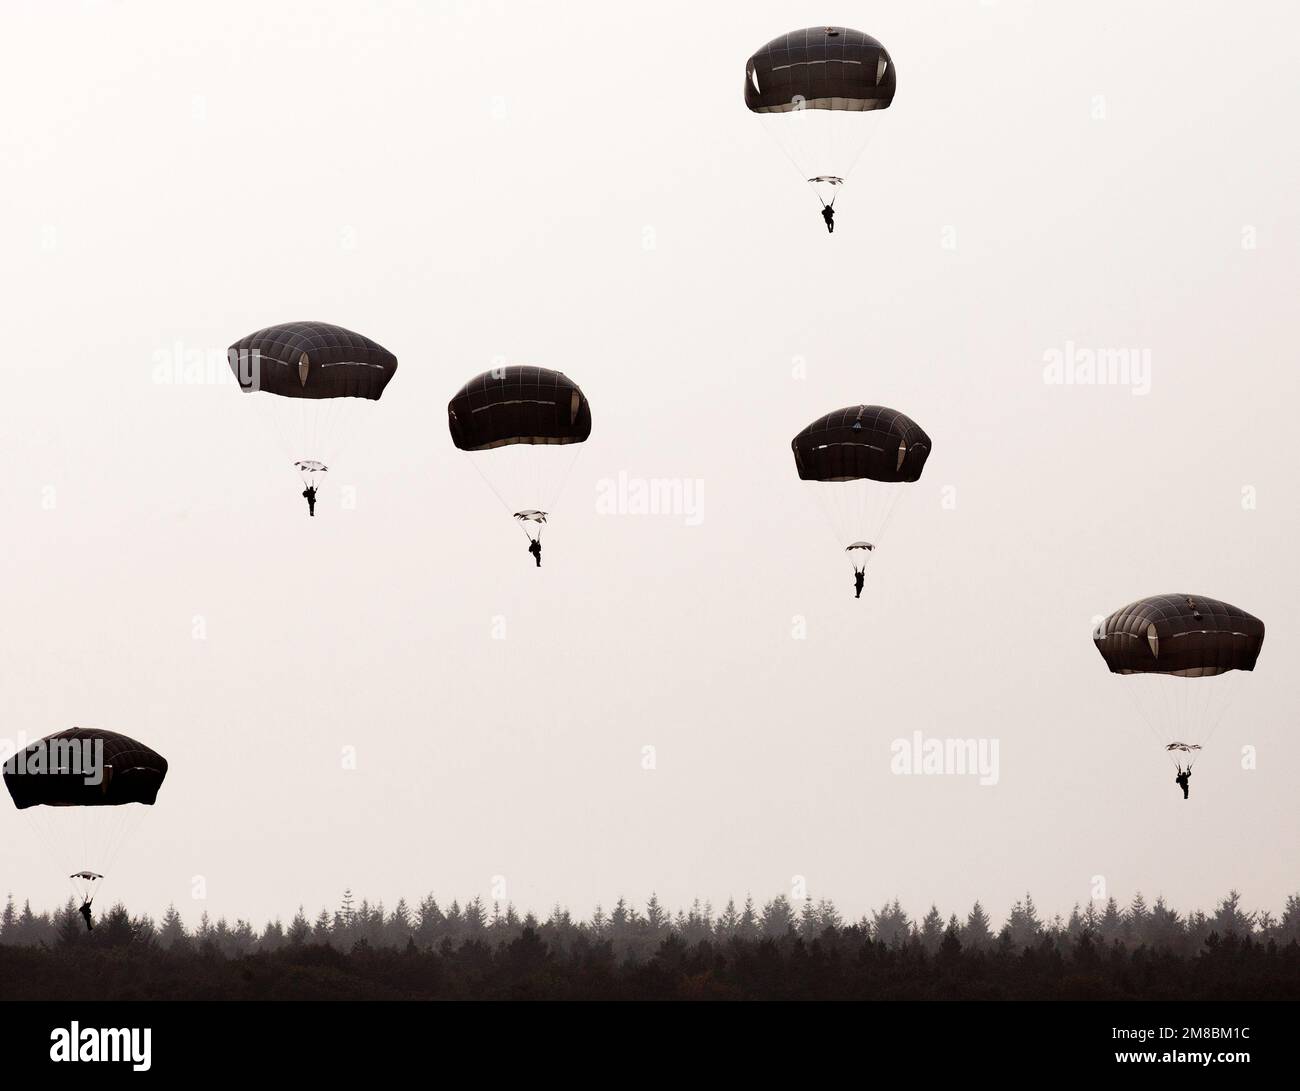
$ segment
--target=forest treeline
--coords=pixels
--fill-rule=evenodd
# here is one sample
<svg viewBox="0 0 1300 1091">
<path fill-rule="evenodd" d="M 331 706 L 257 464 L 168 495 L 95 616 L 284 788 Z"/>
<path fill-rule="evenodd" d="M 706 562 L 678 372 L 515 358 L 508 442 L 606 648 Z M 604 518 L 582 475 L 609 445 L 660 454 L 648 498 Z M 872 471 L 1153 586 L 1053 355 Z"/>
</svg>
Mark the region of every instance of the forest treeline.
<svg viewBox="0 0 1300 1091">
<path fill-rule="evenodd" d="M 1181 913 L 1137 895 L 1126 908 L 1113 899 L 1044 920 L 1028 894 L 996 928 L 978 901 L 964 919 L 933 908 L 916 920 L 895 901 L 855 921 L 845 921 L 830 900 L 730 902 L 718 913 L 704 902 L 672 914 L 653 896 L 642 910 L 621 901 L 581 922 L 559 907 L 544 919 L 477 899 L 441 905 L 430 895 L 411 908 L 403 899 L 390 910 L 345 893 L 341 905 L 310 918 L 300 909 L 287 925 L 276 919 L 258 931 L 246 920 L 211 920 L 205 912 L 191 929 L 174 906 L 158 921 L 113 905 L 88 934 L 72 900 L 54 913 L 37 913 L 9 898 L 0 919 L 0 999 L 261 998 L 782 998 L 1300 998 L 1300 895 L 1289 896 L 1281 916 L 1246 910 L 1231 891 L 1212 913 Z"/>
</svg>

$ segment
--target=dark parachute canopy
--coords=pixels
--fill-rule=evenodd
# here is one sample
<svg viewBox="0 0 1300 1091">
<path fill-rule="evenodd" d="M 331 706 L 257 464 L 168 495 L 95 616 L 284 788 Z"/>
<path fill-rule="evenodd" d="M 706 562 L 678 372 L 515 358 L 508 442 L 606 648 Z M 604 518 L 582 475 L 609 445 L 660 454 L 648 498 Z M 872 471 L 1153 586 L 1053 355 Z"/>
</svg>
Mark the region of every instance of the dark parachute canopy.
<svg viewBox="0 0 1300 1091">
<path fill-rule="evenodd" d="M 489 370 L 473 378 L 458 391 L 448 405 L 449 432 L 456 447 L 463 451 L 530 541 L 530 549 L 540 567 L 540 536 L 583 443 L 590 436 L 592 421 L 589 403 L 579 386 L 562 373 L 541 367 L 512 365 Z"/>
<path fill-rule="evenodd" d="M 465 384 L 452 399 L 448 407 L 450 433 L 456 447 L 464 451 L 484 451 L 516 444 L 545 445 L 565 445 L 583 442 L 590 436 L 591 414 L 587 399 L 577 384 L 559 372 L 540 367 L 512 365 L 482 373 Z"/>
<path fill-rule="evenodd" d="M 799 477 L 807 481 L 838 482 L 865 479 L 881 482 L 915 482 L 919 479 L 931 448 L 930 438 L 916 422 L 901 412 L 881 406 L 859 405 L 839 409 L 811 423 L 794 437 L 792 446 Z"/>
<path fill-rule="evenodd" d="M 1234 670 L 1253 671 L 1261 649 L 1265 631 L 1263 621 L 1232 605 L 1207 597 L 1179 593 L 1152 596 L 1132 603 L 1106 617 L 1094 633 L 1094 643 L 1111 672 L 1119 674 L 1165 674 L 1187 678 L 1210 677 Z"/>
<path fill-rule="evenodd" d="M 397 359 L 391 352 L 365 336 L 331 324 L 307 321 L 275 325 L 248 335 L 230 347 L 227 358 L 244 392 L 261 390 L 287 398 L 322 399 L 346 397 L 378 400 L 397 368 Z"/>
<path fill-rule="evenodd" d="M 793 31 L 772 40 L 752 55 L 746 65 L 745 100 L 749 110 L 759 113 L 812 109 L 862 112 L 887 108 L 894 98 L 896 83 L 893 61 L 883 45 L 871 36 L 851 28 L 820 26 Z"/>
<path fill-rule="evenodd" d="M 310 514 L 315 515 L 316 491 L 324 481 L 335 455 L 344 447 L 361 420 L 372 412 L 397 368 L 396 356 L 371 339 L 341 327 L 321 322 L 296 322 L 267 327 L 238 341 L 228 349 L 228 361 L 244 393 L 262 391 L 278 397 L 255 401 L 269 417 L 286 457 L 300 473 Z"/>
<path fill-rule="evenodd" d="M 791 442 L 798 475 L 817 499 L 837 540 L 852 563 L 855 573 L 861 575 L 881 544 L 897 504 L 906 487 L 920 478 L 932 445 L 928 435 L 911 418 L 895 410 L 875 405 L 858 405 L 838 409 L 813 422 L 796 435 Z"/>
<path fill-rule="evenodd" d="M 73 728 L 50 735 L 29 745 L 5 762 L 2 775 L 14 804 L 22 812 L 59 867 L 76 867 L 69 875 L 70 886 L 79 899 L 88 929 L 91 925 L 89 906 L 135 821 L 145 812 L 130 804 L 154 805 L 169 766 L 161 755 L 136 740 L 108 730 Z"/>
<path fill-rule="evenodd" d="M 120 806 L 128 803 L 154 804 L 168 769 L 167 760 L 145 745 L 124 735 L 104 730 L 73 727 L 38 740 L 10 758 L 4 765 L 4 781 L 16 807 L 21 810 L 35 806 L 70 807 Z M 87 745 L 92 746 L 102 744 L 102 776 L 99 783 L 88 785 L 86 767 L 80 755 L 90 756 Z M 80 756 L 71 756 L 75 747 Z"/>
<path fill-rule="evenodd" d="M 1255 668 L 1264 637 L 1264 623 L 1239 608 L 1211 598 L 1181 593 L 1143 598 L 1115 612 L 1099 623 L 1093 633 L 1094 644 L 1111 672 L 1124 678 L 1122 686 L 1180 774 L 1188 772 L 1224 717 L 1234 694 L 1236 681 Z M 1186 780 L 1178 781 L 1187 796 Z"/>
<path fill-rule="evenodd" d="M 818 198 L 827 230 L 833 232 L 836 199 L 876 129 L 882 112 L 892 104 L 897 86 L 893 60 L 880 42 L 865 33 L 845 27 L 823 26 L 792 31 L 771 41 L 752 55 L 746 65 L 744 95 L 748 110 L 758 115 L 768 132 Z"/>
</svg>

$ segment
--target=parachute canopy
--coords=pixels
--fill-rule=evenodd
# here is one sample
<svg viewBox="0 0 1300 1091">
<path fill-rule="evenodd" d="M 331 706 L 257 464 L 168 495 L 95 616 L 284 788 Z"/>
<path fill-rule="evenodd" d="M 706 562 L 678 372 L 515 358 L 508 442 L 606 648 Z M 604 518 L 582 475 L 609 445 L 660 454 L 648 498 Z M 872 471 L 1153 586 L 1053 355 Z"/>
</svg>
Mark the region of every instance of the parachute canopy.
<svg viewBox="0 0 1300 1091">
<path fill-rule="evenodd" d="M 1109 615 L 1092 634 L 1097 649 L 1113 674 L 1162 674 L 1186 677 L 1208 677 L 1234 670 L 1253 671 L 1262 646 L 1265 631 L 1263 622 L 1235 606 L 1207 597 L 1180 593 L 1151 596 L 1133 603 Z"/>
<path fill-rule="evenodd" d="M 464 451 L 483 451 L 518 444 L 541 445 L 565 445 L 583 442 L 590 436 L 591 414 L 587 399 L 577 384 L 559 372 L 540 367 L 511 365 L 482 373 L 465 384 L 448 405 L 449 429 L 455 446 Z"/>
<path fill-rule="evenodd" d="M 168 770 L 167 760 L 145 745 L 126 736 L 108 731 L 75 727 L 40 739 L 9 759 L 4 766 L 3 779 L 16 807 L 21 810 L 36 806 L 67 807 L 119 806 L 131 803 L 153 805 Z"/>
<path fill-rule="evenodd" d="M 365 336 L 328 323 L 308 321 L 275 325 L 248 335 L 230 347 L 227 359 L 244 392 L 261 390 L 287 398 L 324 399 L 348 397 L 378 401 L 397 368 L 397 358 L 390 352 Z"/>
<path fill-rule="evenodd" d="M 792 445 L 799 477 L 806 481 L 838 482 L 865 479 L 881 482 L 914 482 L 919 479 L 931 448 L 931 440 L 916 422 L 900 412 L 881 406 L 858 405 L 837 410 L 813 422 L 794 437 Z"/>
<path fill-rule="evenodd" d="M 762 113 L 809 109 L 863 112 L 888 108 L 894 98 L 896 83 L 893 61 L 883 45 L 871 36 L 851 28 L 821 26 L 792 31 L 769 42 L 751 56 L 746 66 L 745 103 L 752 112 Z"/>
</svg>

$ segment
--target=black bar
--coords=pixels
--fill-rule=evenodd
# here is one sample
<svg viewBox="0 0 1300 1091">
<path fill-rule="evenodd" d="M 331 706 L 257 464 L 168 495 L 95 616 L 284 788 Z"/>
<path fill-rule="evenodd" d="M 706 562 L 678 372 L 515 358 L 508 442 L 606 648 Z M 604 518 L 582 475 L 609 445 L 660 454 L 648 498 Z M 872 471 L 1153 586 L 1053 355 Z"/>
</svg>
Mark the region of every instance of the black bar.
<svg viewBox="0 0 1300 1091">
<path fill-rule="evenodd" d="M 657 1068 L 694 1080 L 707 1070 L 734 1077 L 756 1065 L 760 1076 L 782 1071 L 808 1076 L 830 1064 L 850 1063 L 865 1078 L 901 1069 L 919 1076 L 964 1075 L 1115 1074 L 1126 1068 L 1144 1076 L 1159 1068 L 1179 1078 L 1199 1069 L 1217 1076 L 1282 1072 L 1296 1045 L 1294 1004 L 1263 1002 L 925 1002 L 831 1005 L 778 1003 L 712 1004 L 706 1014 L 694 1003 L 508 1004 L 385 1002 L 198 1002 L 57 1002 L 4 1004 L 4 1072 L 95 1077 L 113 1067 L 133 1076 L 230 1076 L 379 1074 L 400 1068 L 440 1080 L 467 1064 L 486 1073 L 532 1060 L 534 1077 L 570 1071 L 611 1076 Z M 133 1071 L 132 1062 L 52 1061 L 54 1036 L 69 1037 L 74 1021 L 82 1038 L 88 1028 L 148 1028 L 148 1071 Z M 1215 1058 L 1208 1064 L 1184 1056 L 1208 1053 Z"/>
</svg>

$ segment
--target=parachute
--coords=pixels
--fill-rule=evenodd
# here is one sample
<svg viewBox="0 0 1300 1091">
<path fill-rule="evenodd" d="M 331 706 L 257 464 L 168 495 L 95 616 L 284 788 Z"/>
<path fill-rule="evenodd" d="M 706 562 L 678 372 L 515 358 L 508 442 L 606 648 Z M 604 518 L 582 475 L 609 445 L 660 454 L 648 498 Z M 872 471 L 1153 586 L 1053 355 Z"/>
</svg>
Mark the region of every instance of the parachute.
<svg viewBox="0 0 1300 1091">
<path fill-rule="evenodd" d="M 530 541 L 539 543 L 552 507 L 575 461 L 579 445 L 589 437 L 592 423 L 589 404 L 580 387 L 562 373 L 539 367 L 510 365 L 485 372 L 467 382 L 448 403 L 449 432 L 456 447 L 464 452 Z"/>
<path fill-rule="evenodd" d="M 1104 618 L 1093 632 L 1094 644 L 1111 672 L 1123 677 L 1139 713 L 1177 767 L 1190 769 L 1222 719 L 1241 673 L 1254 670 L 1264 637 L 1264 622 L 1235 606 L 1202 596 L 1179 593 L 1153 596 L 1136 601 Z"/>
<path fill-rule="evenodd" d="M 859 405 L 839 409 L 814 421 L 793 438 L 792 447 L 799 477 L 810 485 L 834 532 L 857 572 L 865 569 L 868 558 L 874 556 L 889 523 L 903 485 L 918 481 L 931 449 L 931 440 L 916 422 L 898 411 L 880 406 Z"/>
<path fill-rule="evenodd" d="M 83 903 L 91 901 L 122 846 L 148 807 L 154 804 L 169 767 L 166 759 L 140 742 L 115 732 L 74 727 L 33 742 L 3 763 L 3 780 L 16 808 L 30 818 L 33 830 L 56 862 L 75 869 L 68 874 L 73 889 Z"/>
<path fill-rule="evenodd" d="M 832 209 L 837 195 L 875 131 L 878 112 L 889 108 L 895 95 L 896 77 L 893 61 L 884 46 L 873 37 L 851 28 L 822 26 L 788 32 L 763 46 L 747 60 L 744 89 L 746 106 L 762 118 L 770 134 L 784 150 L 801 177 L 807 181 L 825 209 Z"/>
<path fill-rule="evenodd" d="M 318 486 L 328 471 L 328 466 L 317 460 L 295 460 L 294 465 L 299 472 L 305 487 Z"/>
<path fill-rule="evenodd" d="M 344 328 L 319 322 L 297 322 L 268 327 L 241 339 L 228 349 L 228 361 L 244 393 L 262 392 L 276 396 L 262 401 L 283 449 L 301 476 L 304 488 L 313 489 L 321 485 L 328 470 L 327 460 L 335 460 L 363 415 L 361 407 L 379 400 L 397 368 L 396 356 L 372 340 Z"/>
<path fill-rule="evenodd" d="M 850 554 L 855 571 L 865 571 L 868 555 L 875 548 L 872 543 L 864 541 L 856 541 L 845 547 L 845 552 Z"/>
</svg>

